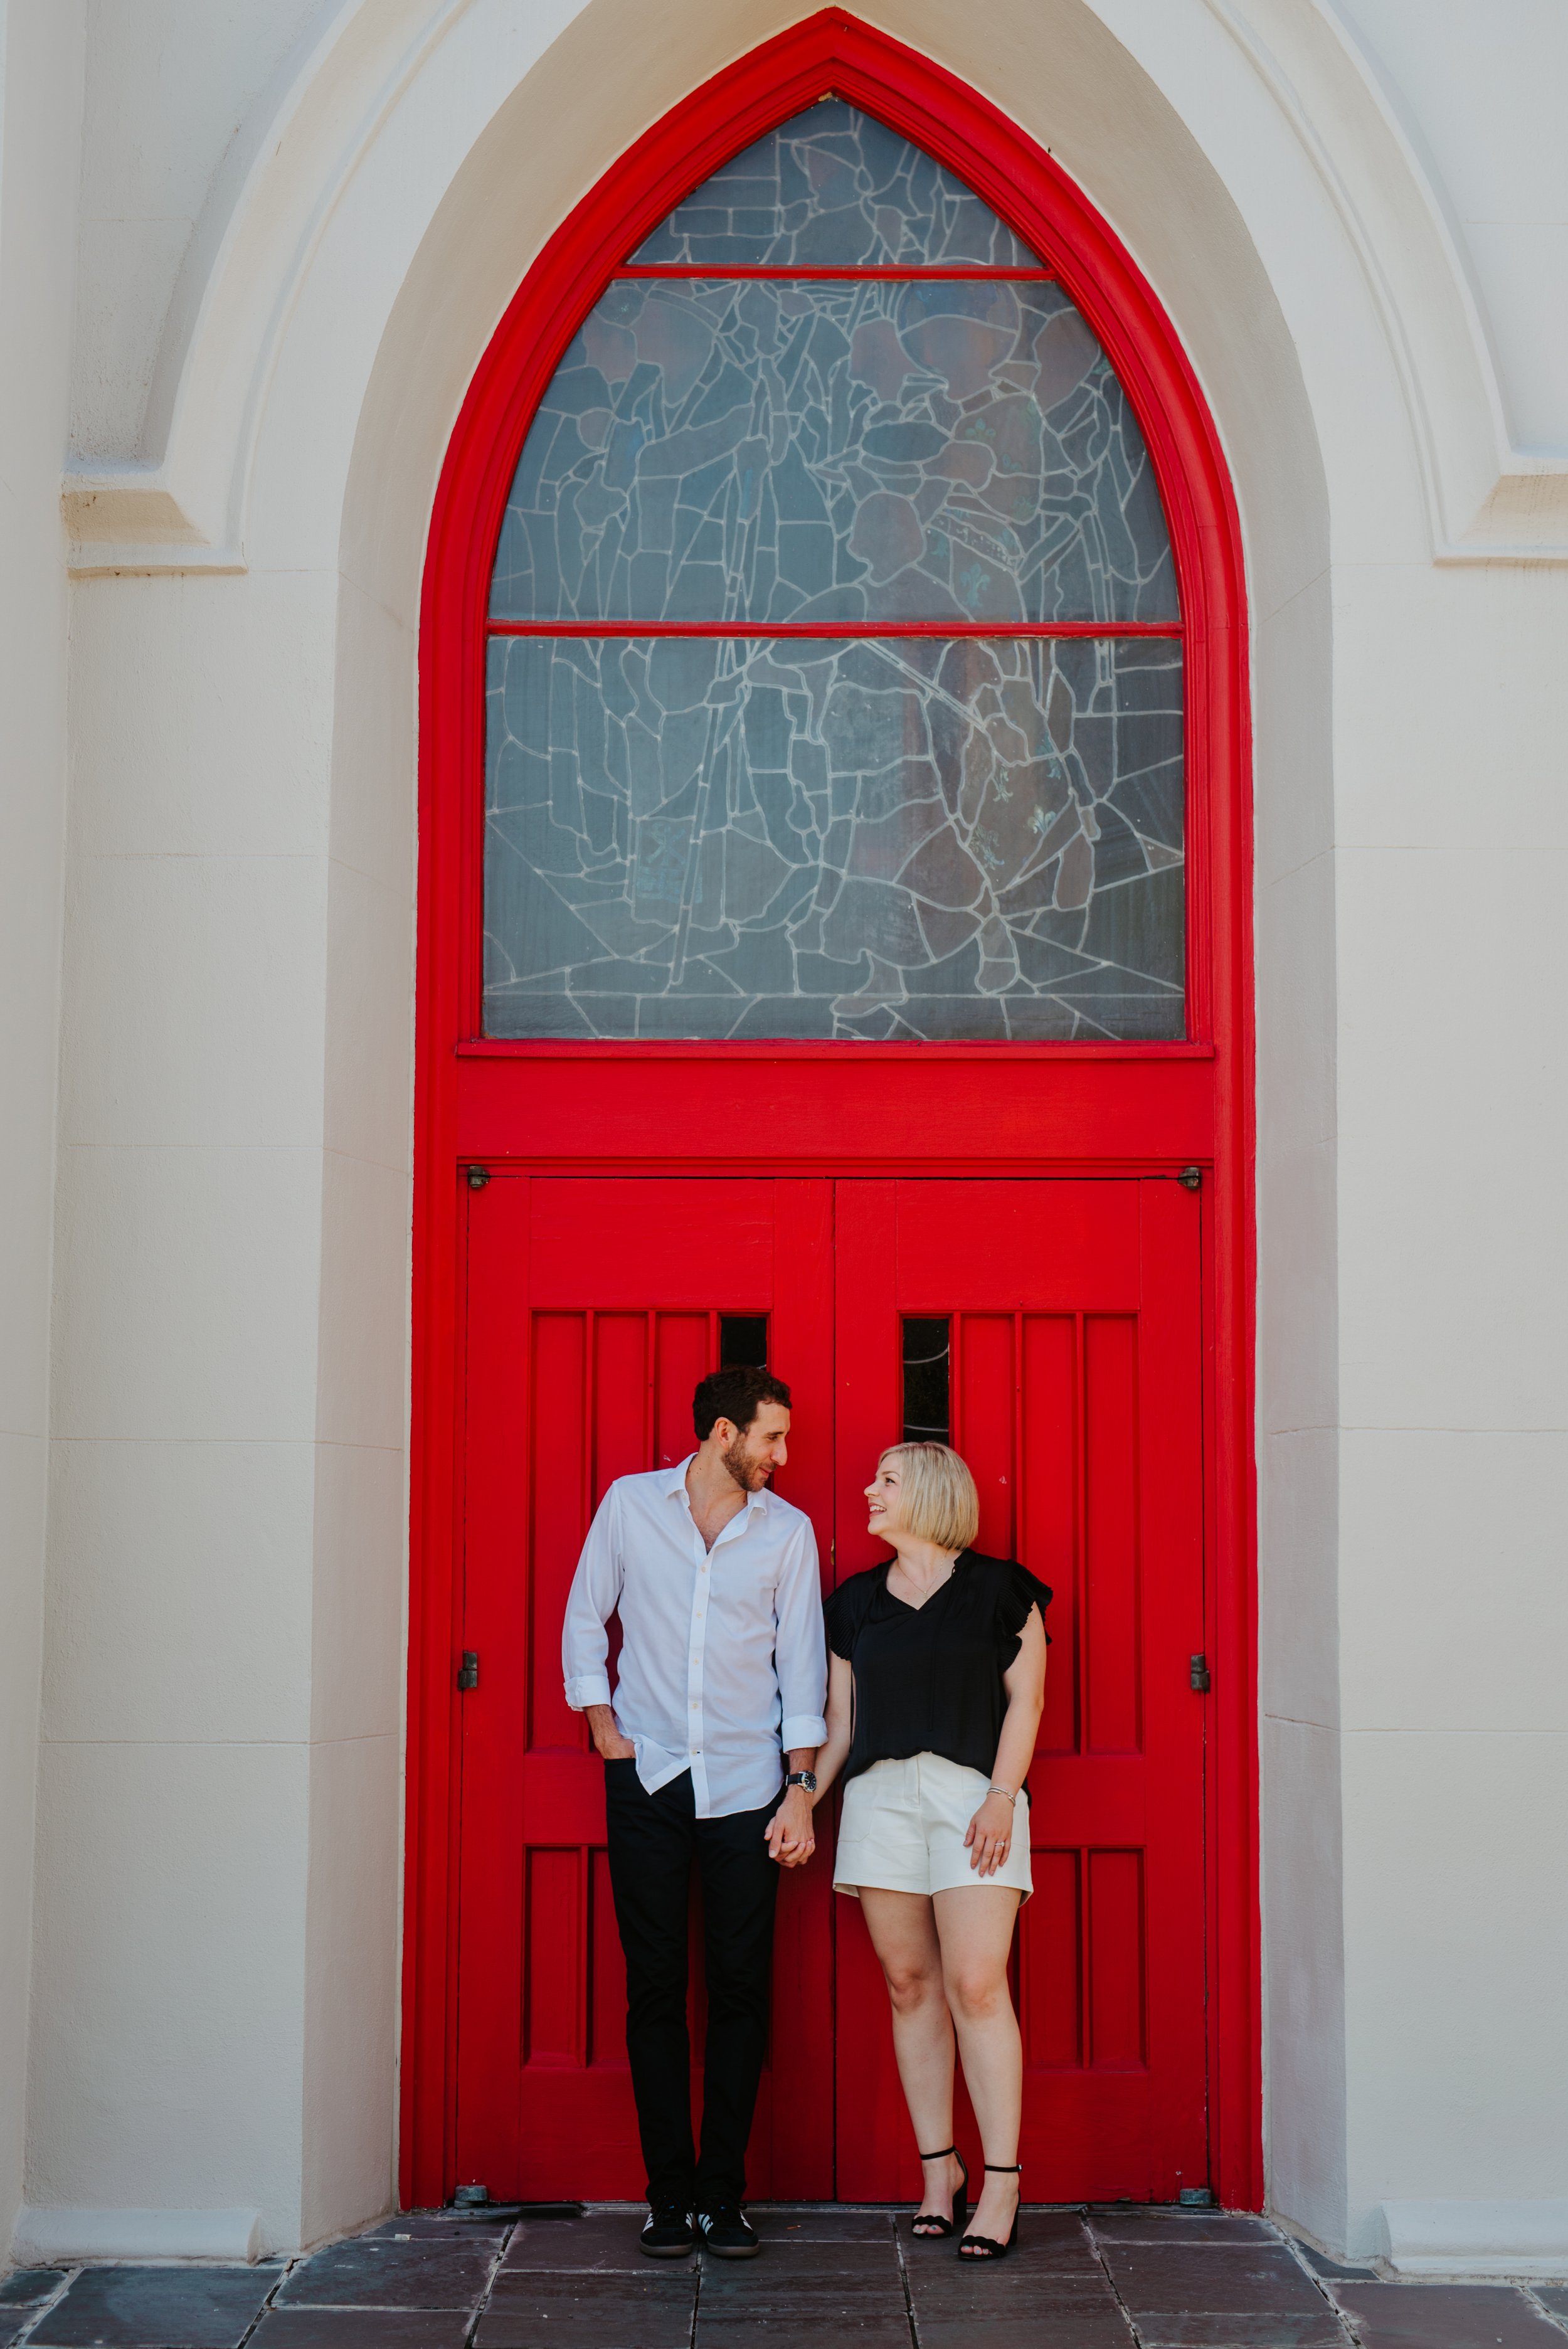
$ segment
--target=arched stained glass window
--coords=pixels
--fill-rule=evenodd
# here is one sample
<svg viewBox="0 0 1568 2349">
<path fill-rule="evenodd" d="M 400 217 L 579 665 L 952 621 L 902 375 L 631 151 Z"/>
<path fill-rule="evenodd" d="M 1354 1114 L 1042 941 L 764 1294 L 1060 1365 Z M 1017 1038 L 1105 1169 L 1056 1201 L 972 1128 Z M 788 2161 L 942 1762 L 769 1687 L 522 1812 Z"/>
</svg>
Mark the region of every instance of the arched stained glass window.
<svg viewBox="0 0 1568 2349">
<path fill-rule="evenodd" d="M 488 655 L 485 1031 L 499 1038 L 1178 1039 L 1184 1033 L 1182 644 L 1170 542 L 1147 447 L 1099 342 L 1043 264 L 946 169 L 861 112 L 830 98 L 755 144 L 695 191 L 648 237 L 585 319 L 539 406 L 511 483 L 493 573 Z"/>
</svg>

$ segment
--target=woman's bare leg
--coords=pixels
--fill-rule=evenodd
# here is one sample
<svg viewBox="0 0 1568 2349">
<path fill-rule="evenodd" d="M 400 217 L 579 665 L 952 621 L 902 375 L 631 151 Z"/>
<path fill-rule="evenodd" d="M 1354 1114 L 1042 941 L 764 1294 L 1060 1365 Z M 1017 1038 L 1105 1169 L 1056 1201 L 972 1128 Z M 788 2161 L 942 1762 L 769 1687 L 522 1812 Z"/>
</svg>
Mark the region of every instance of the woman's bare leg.
<svg viewBox="0 0 1568 2349">
<path fill-rule="evenodd" d="M 965 2077 L 980 2131 L 985 2163 L 1010 2166 L 1016 2163 L 1021 2113 L 1022 2044 L 1007 1977 L 1007 1965 L 1021 1899 L 1016 1889 L 978 1883 L 936 1893 L 932 1902 L 946 1998 L 955 2027 Z M 988 2174 L 967 2231 L 1005 2242 L 1010 2232 L 1018 2200 L 1019 2180 L 1012 2176 Z"/>
<path fill-rule="evenodd" d="M 953 2145 L 954 2032 L 932 1899 L 929 1896 L 862 1887 L 860 1899 L 871 1939 L 886 1979 L 892 2009 L 893 2042 L 900 2077 L 919 2149 L 930 2150 Z M 955 2157 L 925 2162 L 922 2213 L 948 2218 L 962 2173 Z"/>
</svg>

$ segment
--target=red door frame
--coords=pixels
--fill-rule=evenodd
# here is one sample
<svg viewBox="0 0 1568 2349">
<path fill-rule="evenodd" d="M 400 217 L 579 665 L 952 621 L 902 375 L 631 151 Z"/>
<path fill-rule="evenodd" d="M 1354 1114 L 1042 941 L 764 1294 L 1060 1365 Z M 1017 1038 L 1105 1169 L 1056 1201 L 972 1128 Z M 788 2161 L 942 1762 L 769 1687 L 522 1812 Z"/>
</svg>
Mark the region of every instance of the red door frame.
<svg viewBox="0 0 1568 2349">
<path fill-rule="evenodd" d="M 1202 1168 L 1206 1288 L 1209 1652 L 1215 1670 L 1208 1707 L 1209 2098 L 1214 2190 L 1230 2207 L 1260 2208 L 1263 2193 L 1257 1816 L 1250 738 L 1245 590 L 1239 519 L 1216 428 L 1171 325 L 1131 258 L 1061 170 L 998 109 L 942 67 L 838 9 L 822 10 L 723 69 L 643 136 L 567 218 L 529 272 L 473 374 L 432 508 L 422 602 L 407 1782 L 399 2177 L 405 2205 L 441 2203 L 454 2188 L 459 1702 L 462 1303 L 469 1163 L 716 1173 L 767 1158 L 778 1172 L 1123 1173 Z M 615 269 L 675 203 L 734 152 L 830 91 L 861 106 L 949 164 L 1048 263 L 1099 336 L 1139 417 L 1164 498 L 1175 556 L 1186 643 L 1189 1039 L 1180 1045 L 558 1044 L 480 1041 L 479 935 L 485 621 L 490 568 L 508 489 L 528 422 L 572 336 Z M 868 1063 L 919 1068 L 920 1112 L 902 1136 L 863 1085 Z"/>
</svg>

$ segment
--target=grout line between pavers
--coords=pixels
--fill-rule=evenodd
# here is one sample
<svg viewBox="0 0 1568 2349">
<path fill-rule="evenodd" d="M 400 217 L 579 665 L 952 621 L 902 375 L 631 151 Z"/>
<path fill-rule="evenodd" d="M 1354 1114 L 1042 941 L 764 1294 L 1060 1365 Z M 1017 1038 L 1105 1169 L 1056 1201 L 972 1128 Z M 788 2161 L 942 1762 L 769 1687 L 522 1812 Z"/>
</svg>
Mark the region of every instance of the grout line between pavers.
<svg viewBox="0 0 1568 2349">
<path fill-rule="evenodd" d="M 36 2309 L 32 2316 L 27 2319 L 15 2337 L 12 2349 L 26 2349 L 26 2344 L 31 2340 L 34 2326 L 57 2305 L 77 2275 L 84 2271 L 77 2267 L 60 2271 L 61 2281 L 56 2291 Z"/>
<path fill-rule="evenodd" d="M 919 2327 L 914 2313 L 913 2296 L 903 2244 L 898 2230 L 897 2216 L 893 2215 L 890 2220 L 906 2314 L 912 2343 L 919 2349 Z"/>
<path fill-rule="evenodd" d="M 1135 2342 L 1143 2349 L 1142 2335 L 1131 2313 L 1122 2297 L 1115 2277 L 1105 2258 L 1104 2248 L 1091 2224 L 1087 2208 L 1081 2208 L 1079 2223 L 1088 2240 L 1095 2261 L 1099 2264 L 1110 2290 L 1116 2305 Z"/>
<path fill-rule="evenodd" d="M 505 2225 L 491 2264 L 490 2271 L 479 2302 L 464 2333 L 463 2339 L 466 2349 L 474 2342 L 478 2327 L 488 2310 L 495 2282 L 503 2266 L 507 2250 L 521 2220 L 515 2220 Z"/>
<path fill-rule="evenodd" d="M 246 2349 L 257 2327 L 273 2304 L 275 2295 L 291 2272 L 295 2262 L 291 2257 L 283 2263 L 282 2271 L 273 2284 L 264 2296 L 251 2323 L 242 2335 L 236 2349 Z"/>
<path fill-rule="evenodd" d="M 1568 2314 L 1561 2314 L 1545 2305 L 1541 2300 L 1535 2287 L 1528 2285 L 1522 2285 L 1518 2287 L 1522 2292 L 1528 2303 L 1532 2305 L 1551 2323 L 1568 2333 Z"/>
<path fill-rule="evenodd" d="M 1277 2240 L 1286 2247 L 1301 2271 L 1307 2276 L 1325 2301 L 1346 2339 L 1358 2344 L 1360 2336 L 1353 2330 L 1348 2313 L 1335 2299 L 1329 2289 L 1330 2280 L 1320 2276 L 1307 2260 L 1299 2242 L 1266 2219 L 1264 2223 L 1270 2225 Z"/>
</svg>

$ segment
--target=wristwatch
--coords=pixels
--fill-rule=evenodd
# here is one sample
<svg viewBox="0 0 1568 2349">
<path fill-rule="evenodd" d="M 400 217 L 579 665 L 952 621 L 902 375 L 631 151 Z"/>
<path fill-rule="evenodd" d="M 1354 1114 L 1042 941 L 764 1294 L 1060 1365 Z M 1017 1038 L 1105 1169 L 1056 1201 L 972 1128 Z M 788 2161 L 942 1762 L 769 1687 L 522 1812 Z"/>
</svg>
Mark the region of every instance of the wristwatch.
<svg viewBox="0 0 1568 2349">
<path fill-rule="evenodd" d="M 810 1793 L 816 1794 L 818 1783 L 814 1771 L 803 1770 L 789 1774 L 786 1780 L 786 1788 L 800 1786 Z"/>
</svg>

